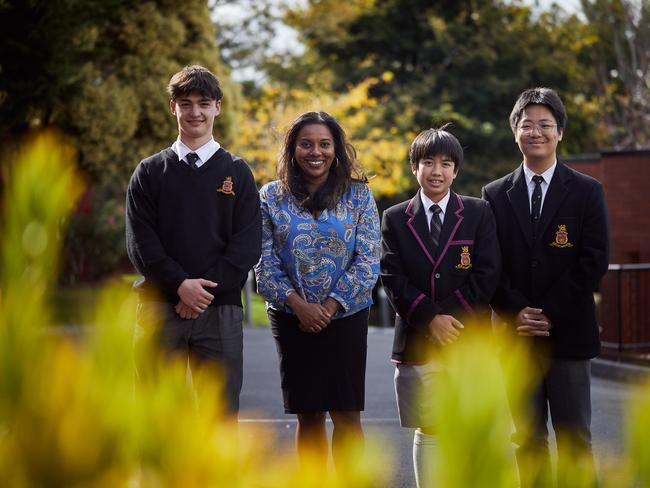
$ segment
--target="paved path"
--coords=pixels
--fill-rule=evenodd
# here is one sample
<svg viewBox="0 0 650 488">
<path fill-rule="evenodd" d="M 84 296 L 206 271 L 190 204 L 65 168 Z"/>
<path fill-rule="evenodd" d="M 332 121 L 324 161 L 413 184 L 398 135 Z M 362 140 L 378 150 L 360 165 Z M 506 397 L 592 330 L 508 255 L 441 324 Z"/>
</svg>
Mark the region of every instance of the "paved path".
<svg viewBox="0 0 650 488">
<path fill-rule="evenodd" d="M 369 435 L 378 436 L 394 449 L 396 458 L 394 479 L 386 483 L 389 488 L 410 488 L 414 486 L 411 459 L 411 453 L 413 430 L 399 427 L 393 391 L 393 366 L 389 360 L 392 343 L 392 329 L 371 328 L 369 333 L 366 384 L 366 409 L 362 417 L 365 431 Z M 260 423 L 274 428 L 278 445 L 293 452 L 293 437 L 295 433 L 295 416 L 284 414 L 281 395 L 277 356 L 274 343 L 269 330 L 265 328 L 246 328 L 244 338 L 244 384 L 241 400 L 241 422 Z M 597 458 L 602 459 L 608 454 L 619 454 L 623 443 L 622 427 L 625 401 L 632 395 L 632 388 L 628 384 L 594 378 L 592 394 L 594 447 Z"/>
</svg>

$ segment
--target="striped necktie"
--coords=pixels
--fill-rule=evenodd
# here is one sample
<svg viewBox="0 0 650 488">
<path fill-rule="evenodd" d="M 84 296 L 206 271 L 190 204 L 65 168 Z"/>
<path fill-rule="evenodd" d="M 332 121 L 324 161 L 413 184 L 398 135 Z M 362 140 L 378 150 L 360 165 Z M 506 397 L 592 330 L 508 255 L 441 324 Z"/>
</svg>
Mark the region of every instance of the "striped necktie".
<svg viewBox="0 0 650 488">
<path fill-rule="evenodd" d="M 440 218 L 441 208 L 437 204 L 433 204 L 430 208 L 432 215 L 430 222 L 430 235 L 432 240 L 434 244 L 434 248 L 437 248 L 439 244 L 439 240 L 442 224 Z"/>
</svg>

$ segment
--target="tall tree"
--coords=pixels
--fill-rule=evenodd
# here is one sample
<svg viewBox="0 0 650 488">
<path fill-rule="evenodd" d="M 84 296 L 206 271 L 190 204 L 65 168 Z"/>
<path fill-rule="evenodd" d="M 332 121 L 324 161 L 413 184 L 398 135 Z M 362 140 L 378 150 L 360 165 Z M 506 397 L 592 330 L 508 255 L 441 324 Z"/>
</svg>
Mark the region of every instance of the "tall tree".
<svg viewBox="0 0 650 488">
<path fill-rule="evenodd" d="M 271 54 L 270 47 L 277 33 L 278 26 L 282 23 L 278 15 L 279 11 L 275 2 L 268 0 L 215 0 L 211 5 L 212 14 L 217 30 L 216 34 L 221 56 L 232 69 L 243 74 L 244 79 L 251 77 L 263 75 L 261 68 Z"/>
<path fill-rule="evenodd" d="M 639 149 L 650 147 L 650 3 L 646 0 L 581 0 L 583 10 L 589 22 L 592 42 L 587 49 L 587 55 L 596 68 L 602 104 L 605 125 L 614 147 Z"/>
<path fill-rule="evenodd" d="M 577 17 L 566 14 L 556 4 L 547 12 L 537 14 L 521 2 L 478 2 L 474 0 L 431 2 L 424 0 L 350 0 L 342 5 L 334 0 L 311 0 L 303 7 L 289 10 L 286 20 L 299 31 L 309 56 L 299 58 L 290 75 L 296 80 L 296 72 L 332 71 L 332 89 L 339 91 L 368 77 L 378 77 L 389 71 L 393 76 L 390 84 L 378 84 L 370 93 L 381 101 L 374 123 L 384 127 L 397 127 L 404 134 L 450 121 L 456 124 L 454 131 L 466 147 L 468 162 L 459 180 L 461 190 L 476 194 L 484 182 L 511 167 L 519 157 L 507 121 L 509 112 L 518 94 L 527 87 L 543 85 L 557 88 L 567 101 L 571 115 L 570 135 L 563 147 L 565 151 L 595 150 L 598 144 L 593 118 L 593 96 L 589 93 L 594 84 L 579 62 L 581 39 L 585 26 Z"/>
<path fill-rule="evenodd" d="M 176 136 L 175 122 L 169 114 L 166 85 L 171 75 L 187 64 L 199 63 L 213 70 L 224 83 L 224 111 L 218 120 L 216 131 L 221 142 L 230 143 L 239 99 L 237 87 L 229 81 L 229 71 L 220 61 L 207 0 L 188 0 L 181 5 L 171 0 L 142 1 L 126 0 L 12 0 L 4 3 L 0 15 L 0 26 L 5 36 L 0 53 L 0 108 L 4 115 L 0 127 L 0 140 L 4 144 L 10 143 L 27 130 L 50 126 L 59 127 L 79 149 L 79 163 L 90 185 L 79 210 L 72 220 L 67 241 L 67 271 L 69 276 L 96 277 L 111 269 L 124 256 L 123 233 L 123 195 L 130 174 L 140 159 L 169 145 Z"/>
</svg>

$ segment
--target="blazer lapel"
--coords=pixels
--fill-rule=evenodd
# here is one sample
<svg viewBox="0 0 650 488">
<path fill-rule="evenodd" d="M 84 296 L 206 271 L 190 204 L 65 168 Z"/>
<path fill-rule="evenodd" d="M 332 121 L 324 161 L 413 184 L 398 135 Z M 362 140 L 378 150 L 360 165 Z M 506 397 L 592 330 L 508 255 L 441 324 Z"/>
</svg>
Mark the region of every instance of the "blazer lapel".
<svg viewBox="0 0 650 488">
<path fill-rule="evenodd" d="M 430 236 L 428 223 L 426 217 L 425 209 L 423 207 L 419 192 L 412 198 L 405 211 L 407 218 L 407 225 L 416 240 L 420 248 L 432 265 L 434 264 L 434 254 L 433 243 Z"/>
<path fill-rule="evenodd" d="M 516 217 L 517 222 L 526 238 L 529 246 L 532 247 L 533 244 L 530 211 L 530 207 L 525 176 L 522 164 L 512 174 L 512 187 L 506 192 L 511 206 Z"/>
<path fill-rule="evenodd" d="M 556 168 L 548 188 L 543 204 L 537 235 L 542 236 L 563 201 L 569 193 L 568 186 L 568 182 L 572 176 L 563 163 L 558 161 Z"/>
</svg>

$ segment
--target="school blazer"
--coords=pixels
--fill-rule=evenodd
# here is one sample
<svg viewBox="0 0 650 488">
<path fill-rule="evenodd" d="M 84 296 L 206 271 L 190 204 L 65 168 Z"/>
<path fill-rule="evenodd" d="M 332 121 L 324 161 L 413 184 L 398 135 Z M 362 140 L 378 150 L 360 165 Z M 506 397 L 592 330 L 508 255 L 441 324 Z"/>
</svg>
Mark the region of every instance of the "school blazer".
<svg viewBox="0 0 650 488">
<path fill-rule="evenodd" d="M 495 215 L 503 265 L 499 285 L 492 301 L 492 306 L 503 321 L 515 328 L 515 315 L 526 306 L 541 308 L 552 323 L 550 337 L 529 339 L 538 347 L 546 348 L 554 357 L 572 359 L 589 359 L 599 354 L 600 346 L 594 299 L 593 295 L 601 278 L 607 270 L 609 259 L 609 228 L 605 198 L 602 186 L 598 181 L 558 162 L 544 200 L 535 240 L 530 217 L 530 207 L 523 167 L 519 166 L 515 171 L 485 186 L 482 192 L 483 198 L 489 202 Z"/>
<path fill-rule="evenodd" d="M 452 315 L 465 324 L 465 319 L 485 311 L 497 285 L 500 261 L 495 221 L 488 203 L 476 198 L 461 196 L 451 192 L 442 227 L 438 248 L 434 249 L 419 191 L 412 199 L 389 208 L 384 212 L 382 222 L 382 255 L 380 265 L 380 277 L 391 304 L 396 313 L 392 360 L 399 362 L 420 363 L 428 360 L 436 350 L 428 338 L 428 325 L 435 315 L 440 313 Z"/>
</svg>

